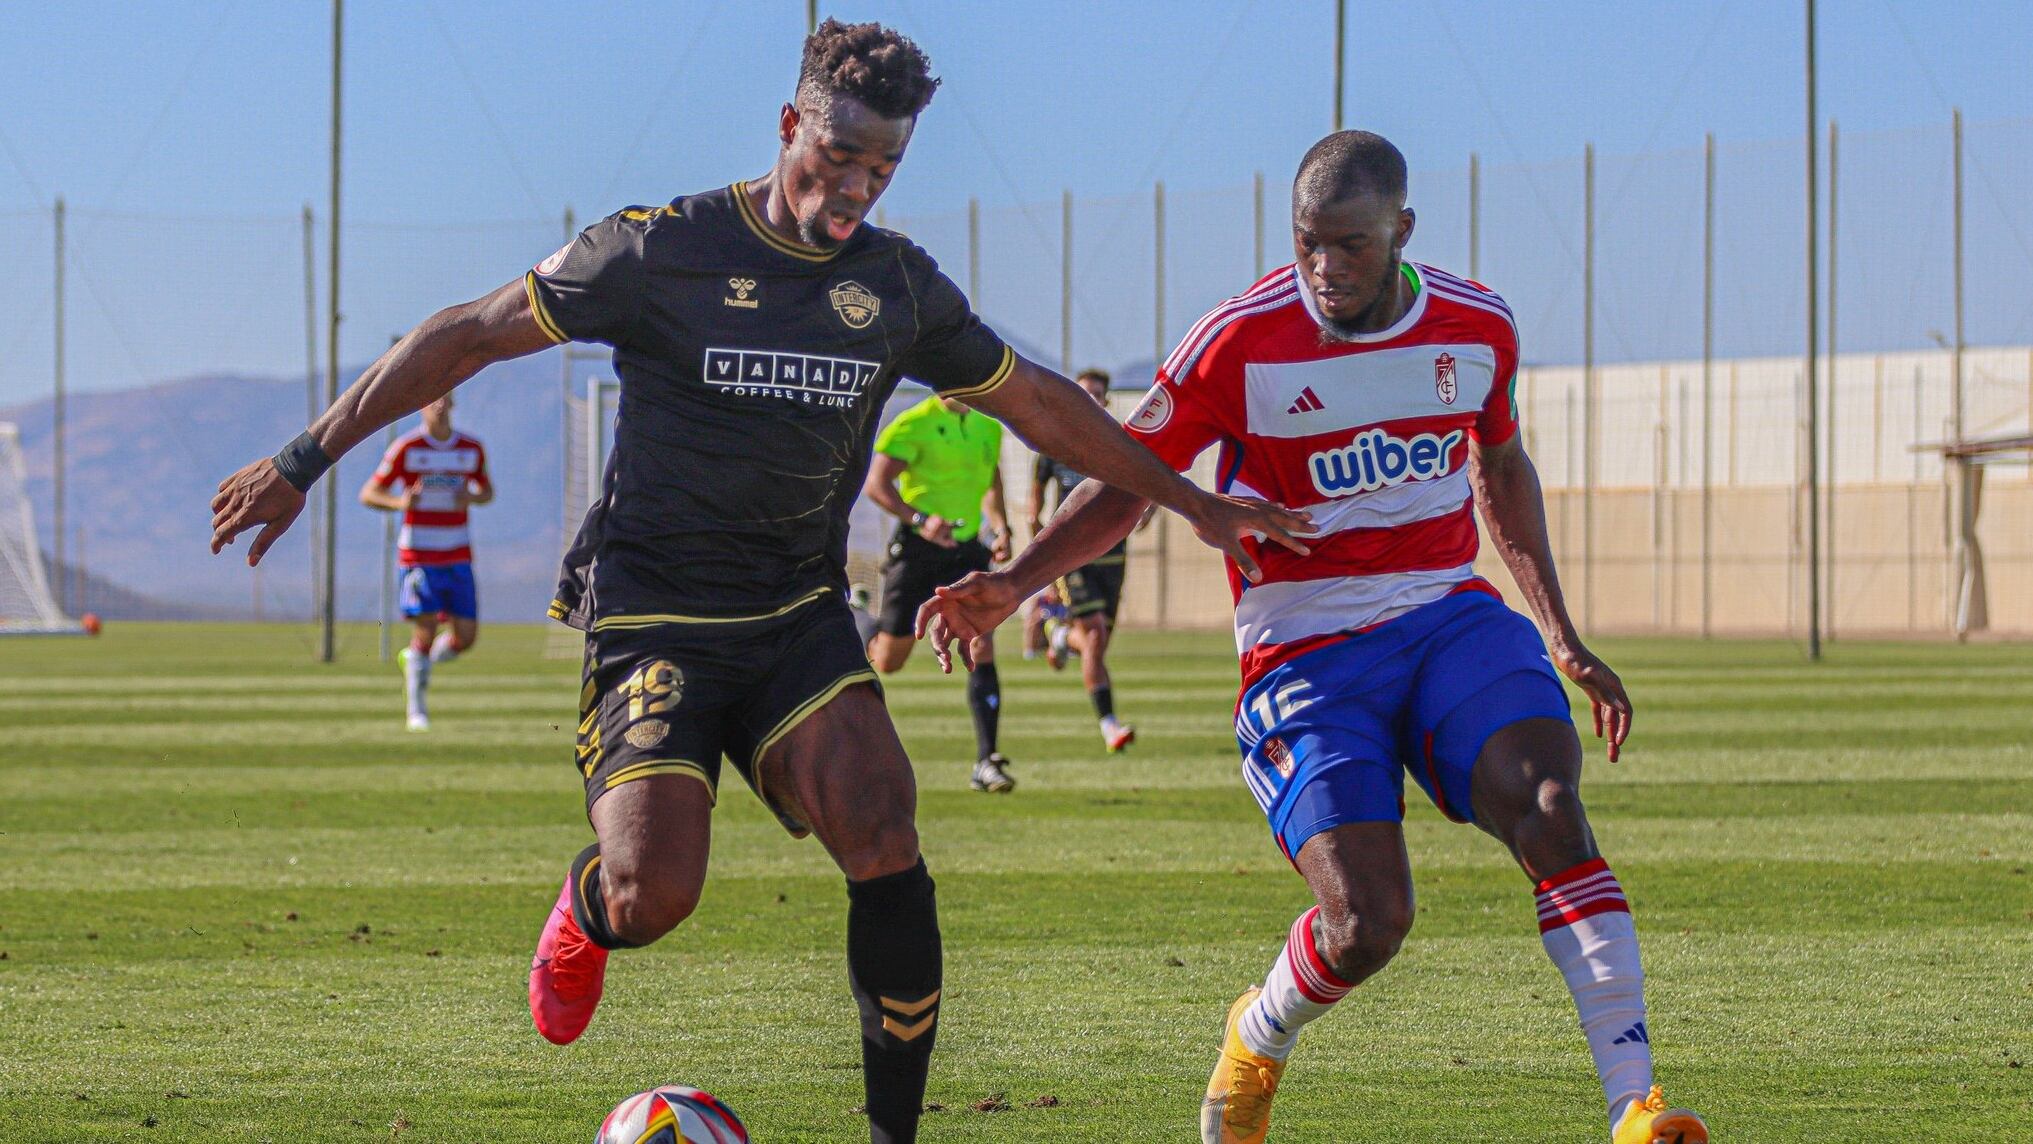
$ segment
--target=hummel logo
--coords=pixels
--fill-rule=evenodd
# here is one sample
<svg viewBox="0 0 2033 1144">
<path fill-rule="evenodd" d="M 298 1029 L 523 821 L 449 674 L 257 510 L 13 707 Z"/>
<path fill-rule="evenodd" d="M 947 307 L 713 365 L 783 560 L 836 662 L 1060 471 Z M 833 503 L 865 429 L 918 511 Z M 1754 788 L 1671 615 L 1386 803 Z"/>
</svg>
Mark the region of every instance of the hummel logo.
<svg viewBox="0 0 2033 1144">
<path fill-rule="evenodd" d="M 1633 1025 L 1612 1041 L 1612 1044 L 1649 1044 L 1649 1038 L 1645 1023 L 1641 1021 Z"/>
<path fill-rule="evenodd" d="M 1324 404 L 1310 386 L 1304 388 L 1296 401 L 1285 412 L 1294 415 L 1309 412 L 1318 411 L 1324 409 Z"/>
</svg>

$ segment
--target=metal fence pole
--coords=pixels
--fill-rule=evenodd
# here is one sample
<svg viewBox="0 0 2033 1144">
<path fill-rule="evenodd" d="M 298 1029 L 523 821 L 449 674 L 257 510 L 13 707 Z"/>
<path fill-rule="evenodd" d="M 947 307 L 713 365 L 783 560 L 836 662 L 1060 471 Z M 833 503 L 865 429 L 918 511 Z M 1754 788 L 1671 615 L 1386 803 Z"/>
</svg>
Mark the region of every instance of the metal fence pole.
<svg viewBox="0 0 2033 1144">
<path fill-rule="evenodd" d="M 306 426 L 315 421 L 319 411 L 319 373 L 317 357 L 317 334 L 314 219 L 312 207 L 306 202 L 302 212 L 302 230 L 304 285 L 306 370 Z M 311 497 L 307 505 L 310 515 L 309 569 L 311 576 L 311 619 L 314 624 L 322 611 L 321 545 L 315 539 L 322 535 L 320 497 Z"/>
<path fill-rule="evenodd" d="M 1811 661 L 1821 658 L 1821 625 L 1818 361 L 1819 352 L 1818 227 L 1819 205 L 1817 183 L 1818 124 L 1815 58 L 1815 0 L 1805 0 L 1806 129 L 1805 138 L 1806 260 L 1806 353 L 1802 378 L 1806 393 L 1805 461 L 1807 526 L 1808 654 Z"/>
<path fill-rule="evenodd" d="M 1155 183 L 1153 201 L 1154 249 L 1154 370 L 1162 367 L 1165 356 L 1165 197 L 1163 181 Z M 1155 542 L 1156 572 L 1156 624 L 1161 630 L 1167 626 L 1169 614 L 1169 546 L 1170 514 L 1160 513 L 1157 518 Z"/>
<path fill-rule="evenodd" d="M 968 260 L 968 298 L 971 306 L 978 312 L 981 306 L 980 266 L 981 262 L 979 198 L 970 197 L 968 201 L 967 226 Z"/>
<path fill-rule="evenodd" d="M 65 389 L 65 232 L 66 210 L 64 199 L 60 195 L 54 203 L 54 281 L 52 447 L 54 571 L 57 583 L 58 611 L 68 611 L 68 577 L 65 561 L 66 394 Z"/>
<path fill-rule="evenodd" d="M 1701 525 L 1701 635 L 1706 639 L 1712 634 L 1713 462 L 1713 397 L 1714 257 L 1715 153 L 1714 134 L 1705 136 L 1704 157 L 1704 199 L 1701 399 L 1702 403 L 1702 452 L 1700 509 Z"/>
<path fill-rule="evenodd" d="M 1952 582 L 1950 587 L 1953 624 L 1958 641 L 1966 639 L 1970 630 L 1983 628 L 1981 571 L 1965 524 L 1974 514 L 1974 506 L 1967 503 L 1973 494 L 1974 465 L 1968 458 L 1957 457 L 1953 465 L 1953 530 Z M 1953 151 L 1953 264 L 1954 335 L 1951 375 L 1950 438 L 1959 445 L 1965 438 L 1965 327 L 1964 156 L 1962 112 L 1958 106 L 1952 113 Z"/>
<path fill-rule="evenodd" d="M 341 241 L 343 0 L 332 0 L 332 31 L 330 195 L 327 320 L 327 370 L 325 380 L 325 406 L 337 403 L 339 359 Z M 318 660 L 329 664 L 335 657 L 336 535 L 337 473 L 323 481 L 322 549 L 322 584 Z"/>
<path fill-rule="evenodd" d="M 1583 381 L 1583 459 L 1583 590 L 1582 625 L 1584 632 L 1593 632 L 1595 617 L 1593 604 L 1596 594 L 1596 558 L 1594 496 L 1597 480 L 1598 464 L 1596 447 L 1598 398 L 1594 360 L 1595 171 L 1593 143 L 1584 149 Z"/>
<path fill-rule="evenodd" d="M 1470 280 L 1480 281 L 1480 245 L 1479 241 L 1480 219 L 1480 178 L 1479 155 L 1471 151 L 1468 170 L 1468 266 Z"/>
<path fill-rule="evenodd" d="M 575 514 L 571 495 L 573 483 L 570 471 L 568 443 L 574 427 L 572 423 L 573 353 L 568 344 L 560 351 L 560 492 L 561 550 L 571 545 Z M 564 243 L 570 244 L 575 240 L 576 224 L 574 209 L 568 205 L 563 209 L 561 230 Z"/>
<path fill-rule="evenodd" d="M 1665 502 L 1667 477 L 1669 420 L 1668 403 L 1668 368 L 1663 364 L 1659 365 L 1655 415 L 1653 488 L 1651 502 L 1653 625 L 1655 630 L 1665 627 L 1664 598 L 1664 569 L 1662 559 L 1665 546 Z"/>
<path fill-rule="evenodd" d="M 1347 0 L 1336 0 L 1334 48 L 1333 81 L 1334 82 L 1332 128 L 1337 133 L 1343 129 L 1343 105 L 1345 41 Z"/>
<path fill-rule="evenodd" d="M 1837 485 L 1837 408 L 1838 378 L 1837 334 L 1838 256 L 1838 125 L 1831 119 L 1828 130 L 1827 183 L 1828 236 L 1826 302 L 1826 390 L 1823 420 L 1825 459 L 1822 529 L 1824 533 L 1823 576 L 1824 633 L 1829 640 L 1835 639 L 1837 556 L 1835 532 Z"/>
<path fill-rule="evenodd" d="M 1563 472 L 1562 508 L 1560 526 L 1561 555 L 1563 562 L 1575 551 L 1572 525 L 1577 491 L 1580 487 L 1576 469 L 1582 455 L 1582 449 L 1577 434 L 1579 419 L 1576 387 L 1570 383 L 1564 390 L 1565 405 L 1563 423 L 1566 445 Z"/>
<path fill-rule="evenodd" d="M 1266 271 L 1265 193 L 1264 178 L 1262 171 L 1256 171 L 1253 180 L 1253 203 L 1254 269 L 1252 281 L 1261 279 Z"/>
<path fill-rule="evenodd" d="M 1061 220 L 1062 226 L 1060 300 L 1061 341 L 1060 372 L 1070 377 L 1072 372 L 1073 264 L 1073 198 L 1069 189 L 1062 190 L 1062 205 Z"/>
</svg>

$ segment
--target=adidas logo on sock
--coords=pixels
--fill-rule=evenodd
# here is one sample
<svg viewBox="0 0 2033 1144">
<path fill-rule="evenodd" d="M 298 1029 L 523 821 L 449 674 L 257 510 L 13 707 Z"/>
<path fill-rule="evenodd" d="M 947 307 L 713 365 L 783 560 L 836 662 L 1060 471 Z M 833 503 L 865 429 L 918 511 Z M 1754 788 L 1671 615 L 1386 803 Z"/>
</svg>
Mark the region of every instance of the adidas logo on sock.
<svg viewBox="0 0 2033 1144">
<path fill-rule="evenodd" d="M 1631 1043 L 1644 1044 L 1649 1044 L 1649 1038 L 1645 1023 L 1641 1021 L 1633 1025 L 1613 1040 L 1611 1044 L 1627 1044 Z"/>
<path fill-rule="evenodd" d="M 1286 412 L 1293 415 L 1309 412 L 1318 411 L 1324 408 L 1324 404 L 1309 386 L 1304 388 L 1296 401 L 1288 408 Z"/>
</svg>

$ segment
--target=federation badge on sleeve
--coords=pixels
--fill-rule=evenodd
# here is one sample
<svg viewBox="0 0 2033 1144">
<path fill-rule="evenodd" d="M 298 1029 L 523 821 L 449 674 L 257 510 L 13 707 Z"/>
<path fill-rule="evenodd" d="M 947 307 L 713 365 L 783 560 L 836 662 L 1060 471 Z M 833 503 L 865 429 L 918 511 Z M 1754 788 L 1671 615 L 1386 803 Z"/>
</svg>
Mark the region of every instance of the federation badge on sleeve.
<svg viewBox="0 0 2033 1144">
<path fill-rule="evenodd" d="M 573 244 L 569 242 L 536 265 L 535 272 L 540 276 L 548 276 L 558 270 L 567 256 Z"/>
<path fill-rule="evenodd" d="M 1173 412 L 1174 400 L 1162 381 L 1154 385 L 1126 423 L 1133 429 L 1144 432 L 1154 432 L 1169 422 Z"/>
</svg>

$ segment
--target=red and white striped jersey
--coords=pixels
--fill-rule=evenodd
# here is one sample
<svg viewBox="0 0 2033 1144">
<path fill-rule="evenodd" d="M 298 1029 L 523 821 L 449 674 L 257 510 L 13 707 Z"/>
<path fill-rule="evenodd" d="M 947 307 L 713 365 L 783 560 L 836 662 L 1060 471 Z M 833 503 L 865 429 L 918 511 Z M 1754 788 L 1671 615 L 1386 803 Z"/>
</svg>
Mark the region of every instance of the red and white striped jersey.
<svg viewBox="0 0 2033 1144">
<path fill-rule="evenodd" d="M 491 488 L 482 444 L 477 438 L 455 431 L 449 440 L 434 439 L 421 427 L 396 439 L 385 453 L 371 480 L 382 490 L 421 485 L 415 501 L 404 514 L 399 537 L 399 561 L 402 566 L 431 566 L 471 562 L 468 510 L 458 499 L 458 491 L 470 484 L 473 491 L 483 492 Z"/>
<path fill-rule="evenodd" d="M 1507 304 L 1488 288 L 1429 266 L 1406 263 L 1417 292 L 1407 313 L 1389 329 L 1343 341 L 1325 336 L 1312 298 L 1289 265 L 1203 316 L 1162 366 L 1156 383 L 1126 426 L 1164 461 L 1183 471 L 1207 446 L 1219 443 L 1218 490 L 1310 510 L 1318 535 L 1305 558 L 1276 545 L 1246 541 L 1265 578 L 1252 586 L 1228 563 L 1244 685 L 1275 664 L 1338 636 L 1361 630 L 1460 590 L 1496 591 L 1472 572 L 1478 541 L 1467 469 L 1471 436 L 1488 446 L 1509 440 L 1517 430 L 1514 383 L 1518 362 L 1517 330 Z"/>
</svg>

